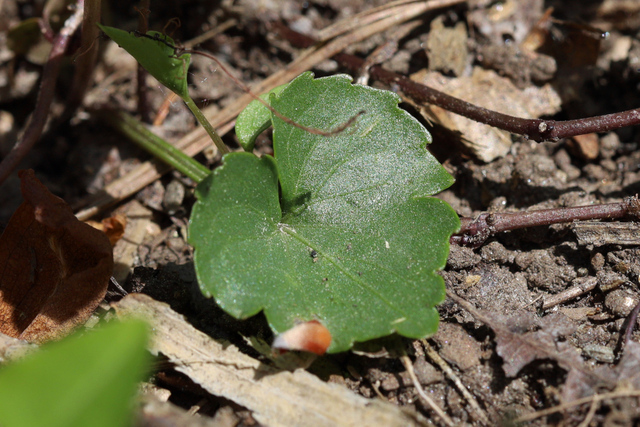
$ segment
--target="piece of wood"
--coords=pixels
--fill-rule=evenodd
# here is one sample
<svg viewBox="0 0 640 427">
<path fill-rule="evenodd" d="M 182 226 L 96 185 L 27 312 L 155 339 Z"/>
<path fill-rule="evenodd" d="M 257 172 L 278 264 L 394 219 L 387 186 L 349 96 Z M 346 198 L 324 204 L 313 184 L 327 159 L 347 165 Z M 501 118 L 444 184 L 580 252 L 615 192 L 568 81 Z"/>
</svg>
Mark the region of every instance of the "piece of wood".
<svg viewBox="0 0 640 427">
<path fill-rule="evenodd" d="M 597 247 L 607 245 L 640 245 L 640 224 L 633 222 L 577 222 L 572 225 L 572 229 L 576 236 L 579 245 L 592 245 Z"/>
<path fill-rule="evenodd" d="M 127 224 L 124 234 L 124 238 L 118 241 L 115 246 L 113 251 L 114 255 L 114 268 L 113 275 L 117 282 L 124 283 L 127 277 L 132 271 L 138 254 L 138 250 L 147 235 L 152 234 L 152 229 L 157 235 L 160 231 L 159 227 L 152 222 L 153 212 L 145 207 L 136 200 L 132 200 L 117 210 L 117 213 L 124 215 L 127 219 Z"/>
<path fill-rule="evenodd" d="M 235 346 L 215 341 L 186 322 L 182 315 L 175 312 L 166 304 L 158 302 L 143 294 L 130 294 L 114 306 L 119 317 L 137 316 L 147 320 L 151 324 L 153 335 L 150 351 L 155 354 L 161 353 L 174 364 L 176 370 L 183 373 L 212 394 L 226 398 L 252 411 L 254 417 L 259 423 L 273 427 L 282 426 L 383 426 L 387 427 L 421 425 L 424 419 L 417 413 L 412 414 L 385 401 L 364 398 L 339 385 L 324 382 L 315 376 L 301 369 L 292 372 L 278 370 L 240 352 Z"/>
</svg>

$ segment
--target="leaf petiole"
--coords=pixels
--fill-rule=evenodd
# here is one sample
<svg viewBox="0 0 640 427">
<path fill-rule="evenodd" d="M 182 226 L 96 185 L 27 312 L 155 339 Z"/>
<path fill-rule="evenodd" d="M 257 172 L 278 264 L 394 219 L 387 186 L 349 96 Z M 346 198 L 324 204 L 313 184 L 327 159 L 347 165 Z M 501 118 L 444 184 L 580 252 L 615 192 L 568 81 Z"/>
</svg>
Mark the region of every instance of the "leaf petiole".
<svg viewBox="0 0 640 427">
<path fill-rule="evenodd" d="M 229 150 L 224 143 L 221 138 L 213 127 L 202 112 L 197 106 L 191 97 L 187 96 L 182 98 L 185 103 L 190 110 L 194 115 L 198 121 L 203 127 L 210 137 L 222 155 L 229 153 Z"/>
</svg>

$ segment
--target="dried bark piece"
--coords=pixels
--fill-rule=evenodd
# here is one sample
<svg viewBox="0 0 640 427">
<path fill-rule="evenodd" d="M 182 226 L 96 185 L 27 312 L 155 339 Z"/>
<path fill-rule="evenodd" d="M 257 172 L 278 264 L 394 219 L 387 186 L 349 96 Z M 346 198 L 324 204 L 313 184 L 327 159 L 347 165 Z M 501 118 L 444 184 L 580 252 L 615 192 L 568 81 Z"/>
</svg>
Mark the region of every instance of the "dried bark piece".
<svg viewBox="0 0 640 427">
<path fill-rule="evenodd" d="M 541 87 L 530 86 L 523 90 L 519 89 L 507 78 L 499 76 L 496 72 L 475 67 L 470 77 L 448 78 L 434 72 L 420 71 L 411 76 L 412 80 L 479 106 L 503 113 L 524 118 L 534 118 L 557 113 L 561 106 L 560 98 L 553 88 L 548 84 Z M 418 107 L 425 118 L 460 135 L 461 142 L 480 160 L 488 162 L 505 155 L 510 149 L 512 142 L 511 133 L 483 124 L 479 123 L 432 105 Z"/>
<path fill-rule="evenodd" d="M 61 337 L 86 320 L 104 297 L 113 267 L 113 259 L 111 245 L 105 234 L 77 220 L 69 206 L 61 199 L 50 193 L 44 185 L 36 179 L 33 170 L 19 171 L 22 193 L 25 200 L 11 218 L 0 239 L 0 331 L 10 336 L 34 342 L 41 342 Z"/>
<path fill-rule="evenodd" d="M 638 232 L 640 228 L 639 223 L 631 222 L 626 223 L 614 222 L 588 222 L 573 223 L 571 227 L 576 236 L 579 245 L 584 246 L 592 245 L 598 247 L 608 245 L 618 245 L 631 246 L 640 245 L 640 236 Z"/>
<path fill-rule="evenodd" d="M 175 312 L 166 304 L 158 302 L 143 294 L 130 294 L 114 305 L 118 317 L 138 316 L 150 322 L 154 335 L 150 348 L 153 354 L 161 353 L 173 363 L 177 371 L 182 372 L 213 395 L 221 396 L 249 409 L 258 423 L 271 426 L 329 426 L 333 427 L 362 425 L 371 426 L 412 426 L 426 424 L 426 420 L 417 413 L 411 413 L 387 402 L 377 399 L 367 399 L 335 384 L 326 383 L 310 373 L 300 369 L 293 372 L 283 371 L 265 364 L 240 352 L 235 346 L 215 341 L 186 322 L 182 316 Z"/>
</svg>

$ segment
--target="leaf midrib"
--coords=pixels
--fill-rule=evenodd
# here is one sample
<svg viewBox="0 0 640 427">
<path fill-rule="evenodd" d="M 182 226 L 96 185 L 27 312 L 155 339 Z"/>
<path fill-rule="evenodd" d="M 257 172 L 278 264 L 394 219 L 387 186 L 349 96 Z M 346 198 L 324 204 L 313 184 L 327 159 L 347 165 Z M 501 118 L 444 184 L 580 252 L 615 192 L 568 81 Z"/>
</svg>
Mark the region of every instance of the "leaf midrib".
<svg viewBox="0 0 640 427">
<path fill-rule="evenodd" d="M 331 255 L 324 252 L 310 241 L 300 235 L 292 228 L 285 224 L 279 224 L 279 230 L 298 240 L 306 246 L 315 250 L 340 271 L 344 274 L 362 289 L 377 297 L 381 301 L 392 310 L 405 317 L 408 315 L 405 312 L 397 307 L 385 297 L 358 277 L 354 275 L 351 271 L 343 266 L 341 262 Z M 396 273 L 392 272 L 394 276 L 400 277 Z"/>
</svg>

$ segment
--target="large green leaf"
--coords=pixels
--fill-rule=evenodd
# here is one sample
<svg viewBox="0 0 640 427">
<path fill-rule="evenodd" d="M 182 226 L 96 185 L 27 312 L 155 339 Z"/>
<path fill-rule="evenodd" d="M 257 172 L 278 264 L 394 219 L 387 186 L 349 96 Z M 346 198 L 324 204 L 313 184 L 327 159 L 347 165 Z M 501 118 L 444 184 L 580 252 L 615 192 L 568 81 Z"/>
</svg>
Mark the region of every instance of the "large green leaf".
<svg viewBox="0 0 640 427">
<path fill-rule="evenodd" d="M 448 238 L 459 226 L 459 218 L 445 202 L 428 197 L 451 185 L 453 179 L 425 148 L 431 137 L 418 122 L 397 106 L 399 99 L 394 93 L 351 85 L 349 76 L 336 76 L 315 80 L 309 72 L 294 80 L 278 95 L 271 95 L 271 106 L 301 125 L 330 131 L 364 110 L 364 114 L 345 130 L 333 136 L 315 135 L 272 116 L 275 159 L 265 156 L 260 159 L 248 153 L 229 154 L 224 157 L 224 164 L 199 185 L 191 219 L 190 241 L 196 247 L 195 262 L 199 282 L 204 293 L 215 297 L 221 307 L 236 317 L 245 318 L 263 310 L 275 333 L 281 333 L 301 321 L 317 319 L 329 329 L 334 339 L 328 352 L 346 351 L 355 341 L 364 341 L 396 332 L 407 337 L 424 337 L 437 331 L 438 315 L 435 307 L 445 296 L 443 281 L 436 271 L 444 266 L 448 253 Z"/>
<path fill-rule="evenodd" d="M 162 84 L 177 94 L 183 99 L 190 99 L 188 92 L 187 72 L 190 61 L 190 53 L 175 57 L 174 42 L 170 37 L 155 31 L 149 31 L 145 36 L 137 35 L 112 27 L 99 25 L 100 29 L 135 58 L 140 64 L 145 69 Z"/>
<path fill-rule="evenodd" d="M 114 323 L 80 337 L 75 336 L 45 346 L 35 354 L 0 369 L 0 425 L 4 427 L 31 427 L 35 426 L 66 427 L 104 426 L 108 427 L 132 425 L 132 402 L 137 382 L 143 378 L 148 365 L 148 354 L 145 349 L 148 332 L 145 324 L 139 321 L 131 321 L 124 323 Z"/>
</svg>

